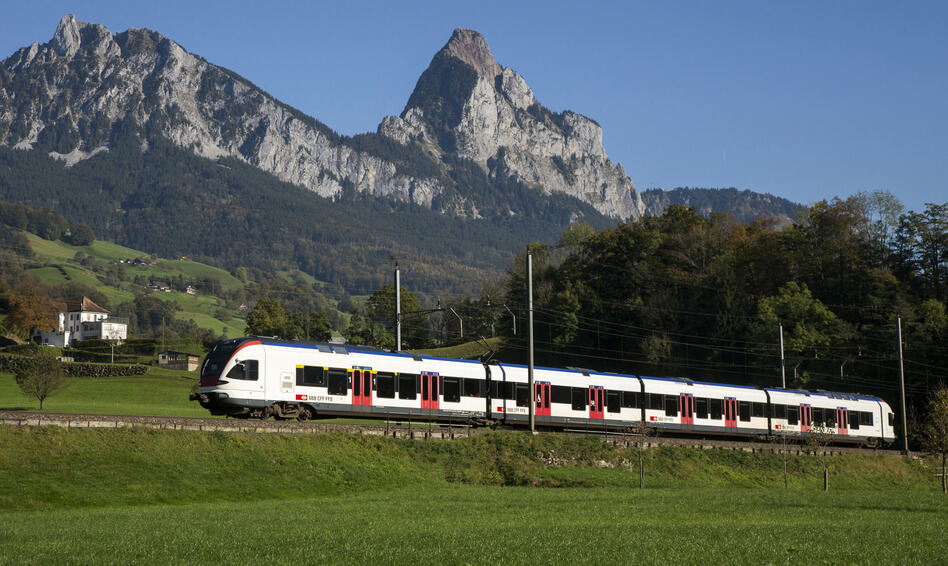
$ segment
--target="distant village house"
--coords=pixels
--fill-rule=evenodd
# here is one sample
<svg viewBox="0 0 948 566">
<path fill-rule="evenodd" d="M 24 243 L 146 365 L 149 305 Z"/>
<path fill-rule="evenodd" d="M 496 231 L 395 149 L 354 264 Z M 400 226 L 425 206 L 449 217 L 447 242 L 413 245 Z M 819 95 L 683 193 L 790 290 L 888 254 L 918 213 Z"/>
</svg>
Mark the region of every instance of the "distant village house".
<svg viewBox="0 0 948 566">
<path fill-rule="evenodd" d="M 171 288 L 169 284 L 159 281 L 153 281 L 149 284 L 149 288 L 156 291 L 170 292 Z"/>
<path fill-rule="evenodd" d="M 165 351 L 158 354 L 159 366 L 167 369 L 187 371 L 193 371 L 198 368 L 200 361 L 200 357 L 196 355 L 181 352 L 171 351 Z"/>
</svg>

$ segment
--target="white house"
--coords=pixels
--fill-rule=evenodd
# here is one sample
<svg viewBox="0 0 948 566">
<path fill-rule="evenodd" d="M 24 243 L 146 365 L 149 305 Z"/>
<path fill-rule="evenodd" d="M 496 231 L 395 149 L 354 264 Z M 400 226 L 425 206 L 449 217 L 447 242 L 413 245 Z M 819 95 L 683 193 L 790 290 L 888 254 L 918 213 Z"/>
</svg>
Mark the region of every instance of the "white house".
<svg viewBox="0 0 948 566">
<path fill-rule="evenodd" d="M 83 296 L 67 299 L 59 306 L 59 322 L 57 330 L 50 332 L 34 331 L 33 341 L 39 344 L 61 347 L 72 346 L 76 340 L 97 339 L 122 341 L 127 338 L 128 319 L 109 317 L 110 312 Z"/>
</svg>

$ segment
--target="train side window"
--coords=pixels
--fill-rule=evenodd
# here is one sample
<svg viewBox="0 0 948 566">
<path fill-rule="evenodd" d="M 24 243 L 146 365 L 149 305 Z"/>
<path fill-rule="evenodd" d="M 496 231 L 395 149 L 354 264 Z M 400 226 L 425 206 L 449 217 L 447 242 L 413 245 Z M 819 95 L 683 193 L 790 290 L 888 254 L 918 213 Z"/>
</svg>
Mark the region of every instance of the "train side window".
<svg viewBox="0 0 948 566">
<path fill-rule="evenodd" d="M 786 419 L 787 411 L 787 406 L 779 404 L 775 404 L 772 409 L 773 411 L 773 418 Z"/>
<path fill-rule="evenodd" d="M 490 384 L 490 397 L 497 399 L 501 398 L 500 395 L 500 382 L 496 381 L 492 381 Z"/>
<path fill-rule="evenodd" d="M 461 395 L 469 397 L 482 397 L 486 382 L 485 380 L 469 378 L 461 379 L 461 386 L 462 388 Z"/>
<path fill-rule="evenodd" d="M 252 381 L 257 381 L 259 377 L 259 360 L 246 360 L 247 372 L 247 380 Z"/>
<path fill-rule="evenodd" d="M 867 426 L 874 426 L 873 412 L 859 412 L 860 420 L 860 424 Z"/>
<path fill-rule="evenodd" d="M 606 404 L 607 412 L 614 413 L 619 413 L 621 410 L 621 404 L 620 400 L 621 396 L 621 392 L 617 391 L 607 391 Z"/>
<path fill-rule="evenodd" d="M 551 403 L 570 404 L 572 400 L 571 397 L 571 388 L 567 386 L 551 385 Z"/>
<path fill-rule="evenodd" d="M 296 371 L 296 384 L 304 386 L 326 386 L 325 377 L 325 370 L 323 367 L 307 366 L 297 366 Z"/>
<path fill-rule="evenodd" d="M 824 423 L 823 414 L 823 408 L 813 407 L 812 410 L 812 426 L 820 426 Z"/>
<path fill-rule="evenodd" d="M 859 411 L 849 411 L 849 428 L 857 431 L 860 427 L 860 420 Z"/>
<path fill-rule="evenodd" d="M 788 406 L 786 408 L 788 425 L 799 425 L 799 408 L 794 406 Z"/>
<path fill-rule="evenodd" d="M 831 427 L 836 427 L 836 410 L 830 409 L 824 409 L 824 417 L 826 426 Z"/>
<path fill-rule="evenodd" d="M 708 417 L 708 410 L 709 400 L 706 398 L 695 398 L 695 414 L 696 418 L 707 419 Z"/>
<path fill-rule="evenodd" d="M 516 406 L 521 407 L 525 407 L 529 406 L 530 397 L 527 384 L 521 384 L 517 383 L 515 391 L 516 401 Z"/>
<path fill-rule="evenodd" d="M 888 420 L 889 426 L 894 426 L 894 413 L 888 413 Z"/>
<path fill-rule="evenodd" d="M 387 398 L 391 399 L 395 397 L 395 374 L 388 372 L 378 372 L 376 379 L 376 396 L 379 398 Z"/>
<path fill-rule="evenodd" d="M 330 368 L 328 372 L 328 395 L 347 395 L 348 391 L 348 372 L 343 369 Z"/>
<path fill-rule="evenodd" d="M 442 390 L 443 400 L 446 402 L 460 402 L 460 378 L 444 377 L 442 383 Z"/>
<path fill-rule="evenodd" d="M 588 388 L 571 388 L 572 402 L 572 410 L 585 411 L 587 406 Z"/>
<path fill-rule="evenodd" d="M 498 396 L 507 400 L 515 400 L 515 383 L 511 382 L 501 383 L 501 394 Z"/>
<path fill-rule="evenodd" d="M 621 394 L 622 403 L 622 407 L 629 408 L 638 408 L 638 392 L 630 391 L 623 391 Z"/>
<path fill-rule="evenodd" d="M 417 380 L 419 376 L 416 374 L 400 374 L 398 377 L 398 394 L 400 399 L 416 399 L 417 395 Z"/>
<path fill-rule="evenodd" d="M 664 396 L 665 404 L 665 416 L 678 416 L 679 398 L 680 397 L 674 396 L 667 395 L 669 396 Z"/>
<path fill-rule="evenodd" d="M 664 396 L 660 394 L 649 394 L 649 409 L 660 410 L 664 410 Z"/>
<path fill-rule="evenodd" d="M 751 408 L 752 411 L 751 416 L 754 417 L 765 417 L 765 404 L 756 402 L 753 402 Z"/>
<path fill-rule="evenodd" d="M 713 420 L 721 420 L 723 412 L 723 399 L 709 399 L 709 406 L 710 418 Z"/>
<path fill-rule="evenodd" d="M 751 420 L 751 411 L 750 402 L 740 401 L 738 405 L 739 420 L 742 421 L 747 422 Z"/>
</svg>

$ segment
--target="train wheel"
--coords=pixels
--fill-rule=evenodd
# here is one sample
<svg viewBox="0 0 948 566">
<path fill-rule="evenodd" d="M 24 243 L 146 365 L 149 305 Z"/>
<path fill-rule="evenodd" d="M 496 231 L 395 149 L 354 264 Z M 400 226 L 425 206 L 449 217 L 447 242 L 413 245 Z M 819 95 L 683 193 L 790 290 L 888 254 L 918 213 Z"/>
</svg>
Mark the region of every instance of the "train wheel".
<svg viewBox="0 0 948 566">
<path fill-rule="evenodd" d="M 299 414 L 297 418 L 300 421 L 306 421 L 312 419 L 313 414 L 310 408 L 304 406 L 300 408 Z"/>
</svg>

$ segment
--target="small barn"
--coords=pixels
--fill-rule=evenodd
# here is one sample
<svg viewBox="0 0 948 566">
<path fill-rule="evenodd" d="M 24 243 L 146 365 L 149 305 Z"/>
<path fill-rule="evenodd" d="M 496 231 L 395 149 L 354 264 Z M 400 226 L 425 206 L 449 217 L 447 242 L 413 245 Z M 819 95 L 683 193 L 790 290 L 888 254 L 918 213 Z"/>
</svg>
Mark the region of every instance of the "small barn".
<svg viewBox="0 0 948 566">
<path fill-rule="evenodd" d="M 159 367 L 175 370 L 188 371 L 194 371 L 199 367 L 200 361 L 200 357 L 196 355 L 174 351 L 165 351 L 158 354 Z"/>
</svg>

